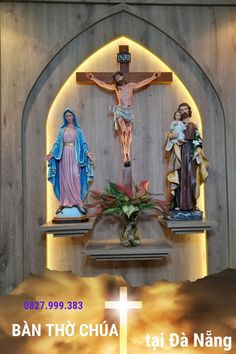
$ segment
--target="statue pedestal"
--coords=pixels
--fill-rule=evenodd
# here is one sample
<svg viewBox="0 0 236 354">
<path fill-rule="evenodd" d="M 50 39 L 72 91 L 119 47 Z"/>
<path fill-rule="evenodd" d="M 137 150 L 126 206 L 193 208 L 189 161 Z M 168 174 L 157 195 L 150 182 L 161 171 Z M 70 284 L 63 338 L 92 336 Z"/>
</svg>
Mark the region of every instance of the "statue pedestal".
<svg viewBox="0 0 236 354">
<path fill-rule="evenodd" d="M 187 210 L 189 211 L 181 210 L 170 210 L 164 214 L 164 218 L 168 220 L 184 221 L 201 220 L 203 219 L 203 212 L 199 210 Z"/>
<path fill-rule="evenodd" d="M 204 218 L 201 220 L 173 220 L 167 219 L 163 217 L 159 217 L 158 219 L 161 224 L 176 234 L 190 234 L 203 233 L 217 226 L 217 222 L 215 221 L 211 221 Z"/>
<path fill-rule="evenodd" d="M 58 211 L 52 220 L 52 223 L 58 224 L 65 223 L 75 223 L 88 222 L 89 220 L 88 216 L 80 211 L 78 207 L 63 207 L 62 209 Z"/>
<path fill-rule="evenodd" d="M 53 237 L 81 237 L 83 236 L 91 230 L 93 229 L 93 221 L 88 222 L 72 223 L 62 223 L 56 224 L 51 221 L 50 221 L 40 227 L 40 232 L 45 232 L 49 234 L 53 234 Z"/>
</svg>

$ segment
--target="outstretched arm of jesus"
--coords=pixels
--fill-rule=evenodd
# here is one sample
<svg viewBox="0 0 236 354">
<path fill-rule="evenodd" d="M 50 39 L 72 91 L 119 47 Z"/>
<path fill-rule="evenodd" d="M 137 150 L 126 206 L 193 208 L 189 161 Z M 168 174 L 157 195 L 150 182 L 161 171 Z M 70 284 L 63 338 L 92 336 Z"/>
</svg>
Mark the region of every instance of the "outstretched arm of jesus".
<svg viewBox="0 0 236 354">
<path fill-rule="evenodd" d="M 143 80 L 137 83 L 132 83 L 132 86 L 134 90 L 137 89 L 139 89 L 147 85 L 153 81 L 160 78 L 161 74 L 161 72 L 155 72 L 151 77 Z"/>
<path fill-rule="evenodd" d="M 87 76 L 87 78 L 93 81 L 99 86 L 105 89 L 113 91 L 115 90 L 115 85 L 113 84 L 109 84 L 96 78 L 93 73 L 89 73 L 85 75 Z"/>
</svg>

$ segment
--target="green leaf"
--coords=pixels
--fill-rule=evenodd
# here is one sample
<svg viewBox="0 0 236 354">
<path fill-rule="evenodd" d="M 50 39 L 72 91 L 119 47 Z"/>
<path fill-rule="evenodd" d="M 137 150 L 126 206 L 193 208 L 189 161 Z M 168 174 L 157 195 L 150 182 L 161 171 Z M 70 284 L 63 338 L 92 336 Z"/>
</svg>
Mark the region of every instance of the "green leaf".
<svg viewBox="0 0 236 354">
<path fill-rule="evenodd" d="M 124 205 L 122 208 L 123 212 L 126 214 L 129 219 L 130 217 L 134 212 L 139 211 L 139 208 L 138 207 L 134 207 L 131 203 L 130 205 Z"/>
<path fill-rule="evenodd" d="M 139 210 L 150 210 L 155 209 L 155 205 L 152 203 L 141 203 L 137 206 Z"/>
<path fill-rule="evenodd" d="M 114 196 L 118 195 L 116 194 L 119 193 L 116 188 L 116 187 L 115 183 L 111 182 L 109 182 L 107 187 L 106 189 L 107 193 L 112 195 Z"/>
<path fill-rule="evenodd" d="M 121 209 L 117 207 L 112 207 L 114 208 L 109 208 L 103 211 L 105 212 L 103 212 L 105 215 L 118 214 L 120 215 L 121 213 Z"/>
<path fill-rule="evenodd" d="M 145 195 L 143 196 L 139 199 L 143 202 L 147 202 L 152 200 L 152 199 L 149 195 Z"/>
</svg>

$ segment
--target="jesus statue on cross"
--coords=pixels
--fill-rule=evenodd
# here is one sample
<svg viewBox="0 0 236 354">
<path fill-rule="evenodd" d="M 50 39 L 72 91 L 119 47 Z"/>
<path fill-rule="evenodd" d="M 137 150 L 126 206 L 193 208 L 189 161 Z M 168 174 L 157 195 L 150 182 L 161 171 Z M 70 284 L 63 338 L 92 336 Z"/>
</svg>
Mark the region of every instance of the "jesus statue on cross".
<svg viewBox="0 0 236 354">
<path fill-rule="evenodd" d="M 134 120 L 133 97 L 133 92 L 149 84 L 153 81 L 158 79 L 162 76 L 160 72 L 154 74 L 150 77 L 141 81 L 137 82 L 132 82 L 128 83 L 124 80 L 124 76 L 122 72 L 119 71 L 113 74 L 113 84 L 107 83 L 103 81 L 98 79 L 91 73 L 87 73 L 87 78 L 95 82 L 99 86 L 103 88 L 111 91 L 115 91 L 118 104 L 117 106 L 110 106 L 111 110 L 114 114 L 114 118 L 115 130 L 119 134 L 122 146 L 124 159 L 124 166 L 126 167 L 130 166 L 131 156 L 130 151 L 131 147 L 133 124 Z"/>
</svg>

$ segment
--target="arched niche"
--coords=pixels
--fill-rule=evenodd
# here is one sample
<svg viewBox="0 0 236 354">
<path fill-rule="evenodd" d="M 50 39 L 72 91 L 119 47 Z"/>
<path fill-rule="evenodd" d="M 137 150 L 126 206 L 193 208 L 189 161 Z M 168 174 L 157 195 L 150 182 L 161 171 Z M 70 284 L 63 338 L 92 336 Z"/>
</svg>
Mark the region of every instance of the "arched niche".
<svg viewBox="0 0 236 354">
<path fill-rule="evenodd" d="M 47 151 L 49 151 L 55 140 L 57 132 L 62 122 L 62 113 L 66 107 L 70 107 L 77 112 L 80 124 L 85 133 L 91 150 L 96 153 L 96 177 L 92 188 L 99 189 L 103 188 L 107 180 L 113 180 L 117 182 L 122 178 L 122 158 L 119 138 L 115 138 L 113 126 L 113 117 L 109 110 L 109 104 L 116 104 L 115 94 L 90 85 L 79 85 L 75 83 L 76 72 L 86 72 L 107 71 L 112 72 L 119 69 L 116 59 L 116 55 L 120 44 L 129 45 L 129 49 L 132 54 L 132 58 L 129 71 L 171 71 L 171 69 L 156 56 L 142 46 L 127 37 L 122 36 L 105 45 L 79 65 L 62 86 L 49 110 L 47 121 Z M 201 132 L 202 123 L 198 109 L 192 97 L 179 78 L 173 72 L 173 81 L 172 85 L 151 86 L 134 94 L 135 117 L 133 147 L 132 151 L 133 163 L 133 172 L 135 179 L 151 179 L 151 190 L 164 193 L 163 183 L 165 172 L 165 165 L 163 157 L 163 146 L 165 138 L 165 134 L 169 129 L 170 124 L 173 119 L 173 114 L 180 102 L 188 102 L 192 108 L 193 114 L 193 120 L 198 126 Z M 58 205 L 58 201 L 53 198 L 51 185 L 47 184 L 48 189 L 47 212 L 48 220 L 51 220 Z M 150 161 L 147 155 L 154 151 L 155 159 L 151 156 Z M 156 171 L 154 165 L 158 166 Z"/>
<path fill-rule="evenodd" d="M 145 42 L 145 47 L 158 56 L 179 76 L 193 96 L 203 120 L 203 134 L 205 138 L 205 148 L 206 154 L 211 162 L 211 171 L 206 188 L 206 210 L 208 217 L 219 221 L 219 227 L 212 231 L 212 238 L 208 241 L 209 255 L 209 268 L 210 272 L 223 269 L 227 266 L 228 250 L 227 239 L 222 239 L 221 234 L 227 235 L 227 223 L 220 221 L 226 220 L 227 208 L 225 165 L 225 148 L 224 143 L 217 157 L 215 153 L 217 146 L 222 139 L 222 134 L 225 130 L 223 112 L 219 101 L 214 89 L 204 73 L 187 52 L 166 34 L 156 27 L 129 13 L 122 11 L 96 23 L 80 33 L 60 51 L 44 70 L 35 84 L 26 103 L 23 120 L 24 167 L 25 171 L 23 202 L 27 211 L 24 221 L 24 242 L 26 248 L 30 244 L 31 253 L 26 253 L 25 262 L 25 272 L 40 272 L 44 266 L 42 250 L 39 253 L 39 223 L 45 220 L 46 198 L 46 181 L 44 157 L 46 150 L 46 122 L 49 110 L 55 98 L 63 84 L 80 63 L 105 44 L 124 34 L 133 40 L 139 43 Z M 170 280 L 194 278 L 205 275 L 196 271 L 196 266 L 188 253 L 188 245 L 192 245 L 192 250 L 197 252 L 198 266 L 205 262 L 204 252 L 198 253 L 198 235 L 194 239 L 186 235 L 183 239 L 173 240 L 178 249 L 175 260 L 171 258 L 168 264 L 151 266 L 143 272 L 142 267 L 130 266 L 124 270 L 123 274 L 132 281 L 133 270 L 137 268 L 132 283 L 139 283 L 141 278 L 145 282 L 153 281 L 164 277 Z M 96 274 L 90 266 L 83 268 L 80 274 Z M 84 261 L 73 255 L 78 264 L 74 270 L 83 267 Z M 177 258 L 183 269 L 187 267 L 190 272 L 178 272 Z M 72 242 L 70 246 L 73 253 L 75 248 Z M 219 159 L 221 163 L 221 169 L 217 168 Z M 107 269 L 101 267 L 100 272 Z M 112 270 L 119 275 L 119 271 Z M 161 107 L 158 108 L 161 116 Z M 140 93 L 141 98 L 145 94 Z"/>
</svg>

